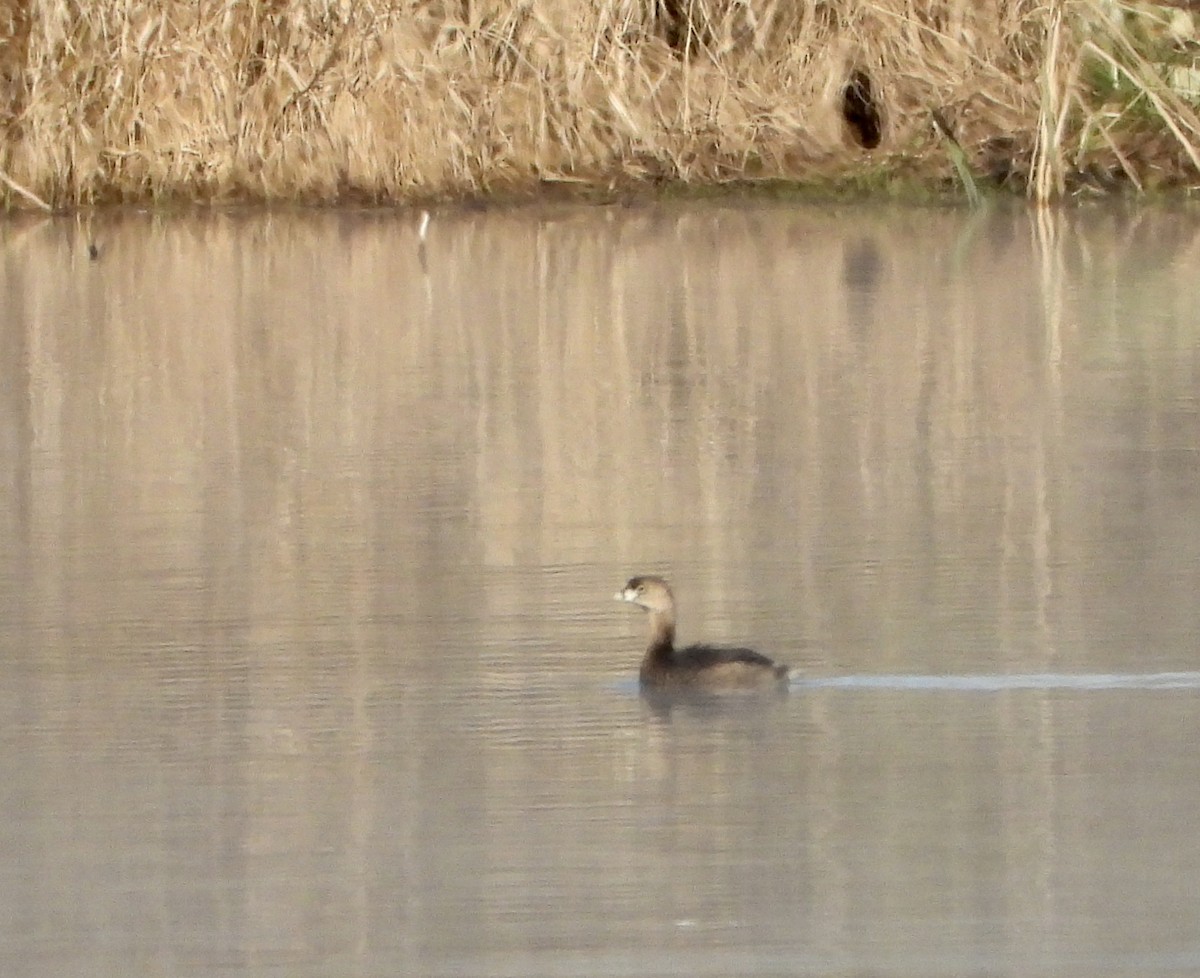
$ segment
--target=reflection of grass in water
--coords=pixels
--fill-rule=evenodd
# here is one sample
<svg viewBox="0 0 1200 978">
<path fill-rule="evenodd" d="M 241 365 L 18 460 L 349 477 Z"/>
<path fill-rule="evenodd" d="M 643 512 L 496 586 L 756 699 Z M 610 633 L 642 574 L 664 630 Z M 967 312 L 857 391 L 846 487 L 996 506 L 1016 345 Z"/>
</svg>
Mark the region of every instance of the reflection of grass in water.
<svg viewBox="0 0 1200 978">
<path fill-rule="evenodd" d="M 858 172 L 898 175 L 910 185 L 940 186 L 953 176 L 967 189 L 983 174 L 1048 197 L 1065 189 L 1073 173 L 1112 173 L 1139 186 L 1156 167 L 1179 179 L 1195 161 L 1197 132 L 1189 105 L 1158 80 L 1164 47 L 1147 24 L 1146 5 L 1086 3 L 996 4 L 836 0 L 634 3 L 623 0 L 499 0 L 495 3 L 282 1 L 271 5 L 167 0 L 151 7 L 98 0 L 83 7 L 46 3 L 11 17 L 0 53 L 9 125 L 0 160 L 1 190 L 10 206 L 54 206 L 110 200 L 385 200 L 450 193 L 494 193 L 548 185 L 574 190 L 785 179 L 840 184 Z M 1148 158 L 1144 133 L 1111 117 L 1114 97 L 1165 143 Z M 929 123 L 935 111 L 952 120 L 961 156 L 950 154 Z"/>
<path fill-rule="evenodd" d="M 772 553 L 838 553 L 847 561 L 911 568 L 922 507 L 946 515 L 945 530 L 984 567 L 1038 539 L 1046 574 L 1067 590 L 1089 536 L 1050 533 L 1055 446 L 1071 435 L 1060 411 L 1099 430 L 1126 423 L 1151 450 L 1172 432 L 1166 398 L 1187 373 L 1151 370 L 1160 394 L 1095 375 L 1095 356 L 1136 328 L 1161 345 L 1157 321 L 1095 325 L 1134 285 L 1104 289 L 1139 254 L 1154 271 L 1159 299 L 1188 323 L 1195 233 L 1186 217 L 1046 210 L 1056 269 L 1086 255 L 1090 288 L 1061 290 L 1061 366 L 1052 370 L 1043 307 L 1055 281 L 1038 279 L 1029 220 L 1019 209 L 884 211 L 877 207 L 670 206 L 488 215 L 439 210 L 427 235 L 428 274 L 413 256 L 420 226 L 411 216 L 330 213 L 179 221 L 126 216 L 103 226 L 104 258 L 93 267 L 81 252 L 65 280 L 61 253 L 40 251 L 21 264 L 34 360 L 28 382 L 33 391 L 61 391 L 62 401 L 26 393 L 36 443 L 61 443 L 82 496 L 137 492 L 140 507 L 171 499 L 181 512 L 230 511 L 251 524 L 260 601 L 340 609 L 347 600 L 369 602 L 374 573 L 360 541 L 381 534 L 426 570 L 460 559 L 465 546 L 483 566 L 579 566 L 601 554 L 622 565 L 669 559 L 694 568 L 743 568 Z M 858 577 L 846 582 L 863 614 L 844 619 L 803 589 L 777 600 L 844 638 L 902 649 L 906 637 L 873 632 L 908 600 L 902 582 L 886 592 Z M 446 514 L 422 536 L 379 526 L 376 511 L 396 498 Z M 733 599 L 697 581 L 695 604 L 721 618 Z M 221 495 L 196 473 L 238 473 L 246 496 Z M 47 526 L 65 503 L 48 490 L 32 501 Z M 294 585 L 305 554 L 334 554 L 334 560 L 301 567 L 309 592 Z M 206 546 L 199 523 L 178 531 L 199 554 Z M 1027 598 L 1019 583 L 995 598 L 1020 610 Z M 111 540 L 113 555 L 136 561 L 125 538 Z M 139 477 L 147 470 L 169 472 L 168 489 Z M 296 522 L 303 511 L 338 516 Z M 863 525 L 887 528 L 872 539 Z"/>
</svg>

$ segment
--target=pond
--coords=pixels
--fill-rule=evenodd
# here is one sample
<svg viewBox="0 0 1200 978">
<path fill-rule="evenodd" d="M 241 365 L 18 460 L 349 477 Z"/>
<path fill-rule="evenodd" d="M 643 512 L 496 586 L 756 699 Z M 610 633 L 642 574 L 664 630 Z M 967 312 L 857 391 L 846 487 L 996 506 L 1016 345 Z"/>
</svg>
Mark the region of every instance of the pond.
<svg viewBox="0 0 1200 978">
<path fill-rule="evenodd" d="M 1200 971 L 1200 644 L 1200 220 L 1184 209 L 960 210 L 732 202 L 434 212 L 423 241 L 417 213 L 366 210 L 15 220 L 0 227 L 5 315 L 0 323 L 0 840 L 0 964 L 5 974 L 314 976 L 1139 975 Z M 636 572 L 667 575 L 679 599 L 681 639 L 752 645 L 795 668 L 789 696 L 649 704 L 636 691 L 646 620 L 612 593 Z"/>
</svg>

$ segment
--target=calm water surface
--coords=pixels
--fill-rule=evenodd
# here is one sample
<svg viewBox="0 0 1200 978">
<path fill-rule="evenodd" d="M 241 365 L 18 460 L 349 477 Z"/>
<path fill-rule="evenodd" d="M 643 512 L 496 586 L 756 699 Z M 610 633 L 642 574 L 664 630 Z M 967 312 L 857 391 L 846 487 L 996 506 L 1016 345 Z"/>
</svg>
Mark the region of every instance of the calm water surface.
<svg viewBox="0 0 1200 978">
<path fill-rule="evenodd" d="M 968 213 L 741 205 L 437 214 L 421 248 L 414 214 L 349 213 L 97 218 L 98 261 L 88 261 L 88 229 L 68 220 L 0 226 L 0 852 L 0 973 L 15 976 L 327 976 L 1200 975 L 1200 220 L 1185 212 Z M 610 595 L 633 572 L 669 574 L 681 601 L 683 638 L 750 643 L 803 671 L 787 699 L 654 709 L 635 694 L 644 620 Z"/>
</svg>

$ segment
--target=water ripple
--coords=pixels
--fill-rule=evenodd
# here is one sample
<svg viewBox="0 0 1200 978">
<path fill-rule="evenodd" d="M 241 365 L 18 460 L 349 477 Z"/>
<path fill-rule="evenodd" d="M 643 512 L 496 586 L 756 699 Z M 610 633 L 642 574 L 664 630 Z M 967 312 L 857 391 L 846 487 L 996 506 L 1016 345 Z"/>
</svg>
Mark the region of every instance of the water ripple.
<svg viewBox="0 0 1200 978">
<path fill-rule="evenodd" d="M 1150 673 L 1106 673 L 1092 674 L 1046 673 L 957 675 L 907 674 L 859 674 L 824 677 L 807 677 L 792 680 L 792 689 L 864 689 L 931 691 L 964 691 L 993 692 L 1011 690 L 1044 690 L 1183 689 L 1200 688 L 1200 671 Z"/>
</svg>

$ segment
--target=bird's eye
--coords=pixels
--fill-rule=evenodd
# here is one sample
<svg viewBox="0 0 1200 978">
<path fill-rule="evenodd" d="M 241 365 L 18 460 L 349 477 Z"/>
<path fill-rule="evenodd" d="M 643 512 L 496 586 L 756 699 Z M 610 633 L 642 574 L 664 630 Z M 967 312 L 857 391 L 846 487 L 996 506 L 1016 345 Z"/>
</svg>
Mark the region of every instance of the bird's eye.
<svg viewBox="0 0 1200 978">
<path fill-rule="evenodd" d="M 636 593 L 640 594 L 644 593 L 645 587 L 644 589 L 644 585 L 638 585 L 636 589 Z"/>
</svg>

